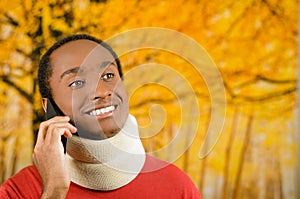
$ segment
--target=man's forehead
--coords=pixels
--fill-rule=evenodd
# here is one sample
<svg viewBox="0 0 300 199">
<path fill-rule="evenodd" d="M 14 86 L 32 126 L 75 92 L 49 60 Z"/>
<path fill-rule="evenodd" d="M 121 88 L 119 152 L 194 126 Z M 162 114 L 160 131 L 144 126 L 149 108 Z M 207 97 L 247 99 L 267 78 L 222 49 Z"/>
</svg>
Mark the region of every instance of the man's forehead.
<svg viewBox="0 0 300 199">
<path fill-rule="evenodd" d="M 99 53 L 107 56 L 108 55 L 112 56 L 108 49 L 107 49 L 100 44 L 90 40 L 86 39 L 81 39 L 79 40 L 75 40 L 64 44 L 53 52 L 52 55 L 59 54 L 64 54 L 69 52 L 85 54 L 92 54 Z"/>
<path fill-rule="evenodd" d="M 110 51 L 101 45 L 93 41 L 92 41 L 84 39 L 82 40 L 78 40 L 69 42 L 65 44 L 53 52 L 51 56 L 50 57 L 51 61 L 51 65 L 53 65 L 56 70 L 65 69 L 69 67 L 76 67 L 84 65 L 86 66 L 97 63 L 102 63 L 100 62 L 107 61 L 112 62 L 116 60 L 114 58 Z"/>
</svg>

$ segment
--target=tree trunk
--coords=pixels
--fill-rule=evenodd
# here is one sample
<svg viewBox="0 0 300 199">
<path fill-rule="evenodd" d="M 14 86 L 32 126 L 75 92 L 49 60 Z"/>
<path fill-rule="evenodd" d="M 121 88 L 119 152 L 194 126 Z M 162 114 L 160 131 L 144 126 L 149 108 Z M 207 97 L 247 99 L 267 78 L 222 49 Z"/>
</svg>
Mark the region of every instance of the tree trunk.
<svg viewBox="0 0 300 199">
<path fill-rule="evenodd" d="M 200 170 L 200 174 L 199 185 L 198 184 L 200 192 L 203 192 L 203 186 L 205 179 L 206 168 L 207 160 L 208 156 L 205 156 L 202 161 L 202 166 Z M 207 131 L 210 123 L 211 115 L 211 110 L 209 106 L 208 110 L 209 108 L 209 114 L 207 114 L 208 116 L 207 115 L 207 120 L 205 125 L 205 129 L 206 133 L 204 137 L 207 139 L 209 139 L 209 136 L 207 136 Z M 203 148 L 204 146 L 205 151 L 207 151 L 207 148 L 210 142 L 208 141 L 210 140 L 205 140 L 204 144 Z"/>
<path fill-rule="evenodd" d="M 250 115 L 248 121 L 247 127 L 244 140 L 244 144 L 241 151 L 240 158 L 240 163 L 238 167 L 237 174 L 233 187 L 233 197 L 231 198 L 235 199 L 237 198 L 239 189 L 240 189 L 241 181 L 242 174 L 244 166 L 246 155 L 246 154 L 250 140 L 251 136 L 251 132 L 253 120 L 253 115 Z"/>
<path fill-rule="evenodd" d="M 227 198 L 228 194 L 228 185 L 229 177 L 228 179 L 229 173 L 231 152 L 233 144 L 233 142 L 235 135 L 237 125 L 238 113 L 238 107 L 236 107 L 235 110 L 233 117 L 232 124 L 232 129 L 230 133 L 228 143 L 226 148 L 225 155 L 224 179 L 223 189 L 222 194 L 222 198 L 225 199 Z"/>
</svg>

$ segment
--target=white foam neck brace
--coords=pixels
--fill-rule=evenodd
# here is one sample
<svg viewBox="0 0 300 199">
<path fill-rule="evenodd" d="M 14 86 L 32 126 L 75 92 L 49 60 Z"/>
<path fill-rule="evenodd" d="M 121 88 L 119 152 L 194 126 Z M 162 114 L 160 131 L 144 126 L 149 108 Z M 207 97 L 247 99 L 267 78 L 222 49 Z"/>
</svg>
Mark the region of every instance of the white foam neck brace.
<svg viewBox="0 0 300 199">
<path fill-rule="evenodd" d="M 139 137 L 137 122 L 133 116 L 129 114 L 124 126 L 119 133 L 112 137 L 104 140 L 90 140 L 74 136 L 67 141 L 67 151 L 66 158 L 71 176 L 71 180 L 75 183 L 87 188 L 106 191 L 116 189 L 125 185 L 132 181 L 140 172 L 145 162 L 145 152 Z"/>
</svg>

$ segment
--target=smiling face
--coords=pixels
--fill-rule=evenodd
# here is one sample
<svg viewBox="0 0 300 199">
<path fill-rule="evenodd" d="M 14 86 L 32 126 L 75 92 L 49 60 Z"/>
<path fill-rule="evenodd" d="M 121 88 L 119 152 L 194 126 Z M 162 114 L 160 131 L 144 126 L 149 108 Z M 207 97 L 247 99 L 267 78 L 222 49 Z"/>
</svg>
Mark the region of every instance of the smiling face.
<svg viewBox="0 0 300 199">
<path fill-rule="evenodd" d="M 128 97 L 121 80 L 114 58 L 107 49 L 93 41 L 83 39 L 66 43 L 53 52 L 50 58 L 53 71 L 50 80 L 50 86 L 52 91 L 52 95 L 54 100 L 65 115 L 69 116 L 77 128 L 79 136 L 94 139 L 101 139 L 113 136 L 122 128 L 128 116 Z"/>
</svg>

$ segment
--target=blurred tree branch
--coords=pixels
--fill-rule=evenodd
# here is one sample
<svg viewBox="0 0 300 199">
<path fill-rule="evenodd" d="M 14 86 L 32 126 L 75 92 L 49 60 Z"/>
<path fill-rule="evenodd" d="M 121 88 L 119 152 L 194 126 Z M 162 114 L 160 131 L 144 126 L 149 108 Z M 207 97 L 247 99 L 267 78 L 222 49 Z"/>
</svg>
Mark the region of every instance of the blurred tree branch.
<svg viewBox="0 0 300 199">
<path fill-rule="evenodd" d="M 24 90 L 23 88 L 12 81 L 10 80 L 8 76 L 0 76 L 0 77 L 4 83 L 5 83 L 13 88 L 20 93 L 20 95 L 24 97 L 29 103 L 33 103 L 33 98 L 32 94 L 29 93 Z"/>
</svg>

